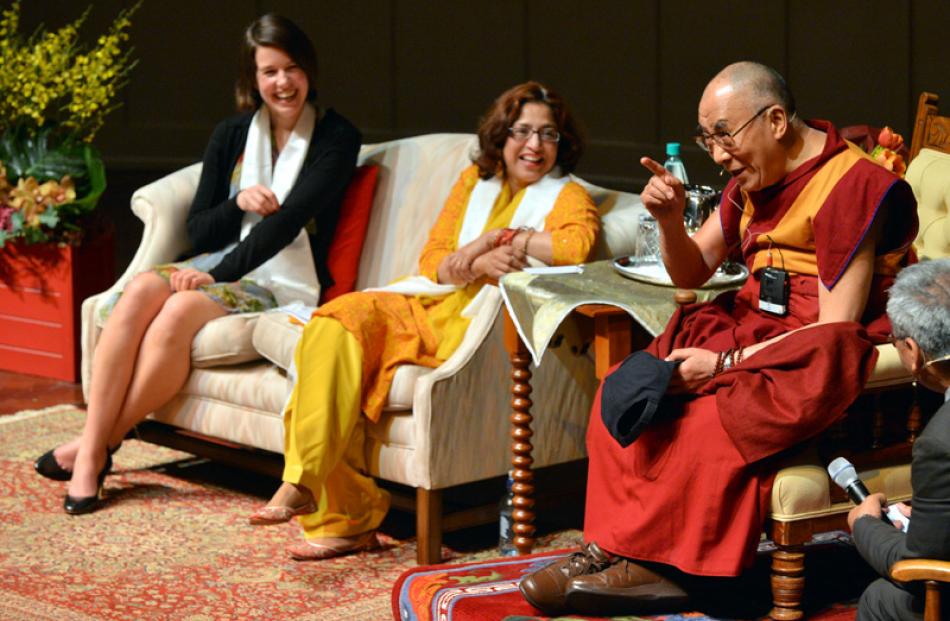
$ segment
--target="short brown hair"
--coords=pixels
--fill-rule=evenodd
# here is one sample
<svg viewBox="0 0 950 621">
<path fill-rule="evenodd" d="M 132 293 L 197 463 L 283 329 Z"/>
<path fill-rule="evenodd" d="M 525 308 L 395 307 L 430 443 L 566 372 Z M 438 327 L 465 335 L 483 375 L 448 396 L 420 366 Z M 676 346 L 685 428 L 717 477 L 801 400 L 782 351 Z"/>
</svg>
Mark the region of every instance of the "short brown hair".
<svg viewBox="0 0 950 621">
<path fill-rule="evenodd" d="M 483 117 L 478 130 L 479 152 L 472 160 L 479 168 L 481 178 L 488 179 L 504 171 L 503 149 L 509 135 L 509 128 L 517 121 L 525 104 L 534 102 L 546 104 L 551 110 L 560 135 L 556 163 L 564 174 L 573 172 L 584 150 L 583 140 L 579 127 L 566 103 L 560 95 L 534 80 L 512 87 L 498 97 Z"/>
<path fill-rule="evenodd" d="M 287 18 L 271 13 L 258 17 L 247 29 L 241 46 L 239 76 L 235 93 L 238 110 L 253 110 L 261 105 L 262 100 L 257 88 L 256 73 L 257 69 L 255 55 L 258 47 L 271 47 L 279 49 L 288 55 L 306 74 L 308 81 L 308 89 L 307 100 L 312 102 L 316 100 L 317 57 L 313 46 L 309 38 L 297 25 Z"/>
</svg>

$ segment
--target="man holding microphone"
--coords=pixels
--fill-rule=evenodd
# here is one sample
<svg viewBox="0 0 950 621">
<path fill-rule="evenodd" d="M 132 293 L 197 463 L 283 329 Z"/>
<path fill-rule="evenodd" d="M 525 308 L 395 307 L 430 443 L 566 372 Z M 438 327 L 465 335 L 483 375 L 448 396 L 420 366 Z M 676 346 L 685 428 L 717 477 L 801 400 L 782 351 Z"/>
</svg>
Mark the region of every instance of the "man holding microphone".
<svg viewBox="0 0 950 621">
<path fill-rule="evenodd" d="M 913 495 L 912 508 L 902 504 L 896 505 L 909 522 L 906 533 L 883 522 L 880 518 L 887 504 L 883 493 L 872 494 L 850 512 L 848 519 L 859 554 L 882 576 L 888 577 L 892 564 L 904 558 L 926 558 L 950 560 L 950 263 L 940 258 L 904 268 L 889 291 L 887 310 L 892 326 L 895 347 L 905 368 L 926 388 L 944 394 L 945 401 L 914 444 L 911 471 Z M 857 621 L 922 619 L 923 603 L 922 593 L 882 578 L 870 585 L 860 598 Z M 949 606 L 944 608 L 944 618 L 948 618 Z"/>
</svg>

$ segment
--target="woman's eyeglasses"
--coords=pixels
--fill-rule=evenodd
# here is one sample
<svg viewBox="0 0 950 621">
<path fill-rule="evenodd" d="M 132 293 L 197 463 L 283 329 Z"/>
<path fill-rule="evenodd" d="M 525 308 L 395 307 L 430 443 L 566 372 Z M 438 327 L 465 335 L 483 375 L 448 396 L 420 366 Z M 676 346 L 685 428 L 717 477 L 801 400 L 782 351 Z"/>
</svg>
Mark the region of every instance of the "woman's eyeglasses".
<svg viewBox="0 0 950 621">
<path fill-rule="evenodd" d="M 509 127 L 508 131 L 510 136 L 517 142 L 525 142 L 529 140 L 533 134 L 537 133 L 542 142 L 553 143 L 559 142 L 560 136 L 559 132 L 554 127 L 543 127 L 540 129 L 535 129 L 529 126 L 521 125 Z"/>
</svg>

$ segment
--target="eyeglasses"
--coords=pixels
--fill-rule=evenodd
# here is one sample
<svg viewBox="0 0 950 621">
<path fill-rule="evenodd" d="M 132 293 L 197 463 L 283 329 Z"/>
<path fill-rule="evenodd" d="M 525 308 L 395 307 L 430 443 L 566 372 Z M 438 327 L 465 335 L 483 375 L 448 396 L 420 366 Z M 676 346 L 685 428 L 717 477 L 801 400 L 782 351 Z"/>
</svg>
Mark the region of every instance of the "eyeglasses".
<svg viewBox="0 0 950 621">
<path fill-rule="evenodd" d="M 509 135 L 517 142 L 525 142 L 529 140 L 533 134 L 537 133 L 542 142 L 553 143 L 558 143 L 560 138 L 559 132 L 554 127 L 543 127 L 540 129 L 535 129 L 529 126 L 523 125 L 519 125 L 508 128 Z"/>
<path fill-rule="evenodd" d="M 770 104 L 763 107 L 737 129 L 733 132 L 719 131 L 709 134 L 704 132 L 701 127 L 697 128 L 697 132 L 694 138 L 696 144 L 706 152 L 711 154 L 714 144 L 727 151 L 731 151 L 736 149 L 738 145 L 735 141 L 735 137 L 755 120 L 764 112 L 776 104 Z"/>
</svg>

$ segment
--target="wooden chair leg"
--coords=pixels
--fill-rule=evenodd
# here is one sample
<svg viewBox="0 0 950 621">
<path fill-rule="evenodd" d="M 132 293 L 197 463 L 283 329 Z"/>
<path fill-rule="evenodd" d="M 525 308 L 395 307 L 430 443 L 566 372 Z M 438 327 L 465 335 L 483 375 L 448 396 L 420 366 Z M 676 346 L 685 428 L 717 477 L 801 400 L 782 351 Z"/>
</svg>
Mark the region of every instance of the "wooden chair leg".
<svg viewBox="0 0 950 621">
<path fill-rule="evenodd" d="M 442 490 L 429 490 L 417 487 L 416 494 L 416 521 L 417 543 L 417 564 L 422 565 L 436 564 L 442 561 Z"/>
<path fill-rule="evenodd" d="M 925 582 L 926 587 L 925 602 L 925 610 L 924 617 L 925 621 L 938 621 L 942 620 L 941 609 L 940 585 L 935 581 L 929 580 Z"/>
<path fill-rule="evenodd" d="M 771 578 L 771 584 L 774 606 L 770 613 L 770 618 L 779 621 L 792 621 L 804 618 L 801 604 L 804 587 L 804 546 L 779 546 L 777 550 L 772 553 Z"/>
</svg>

